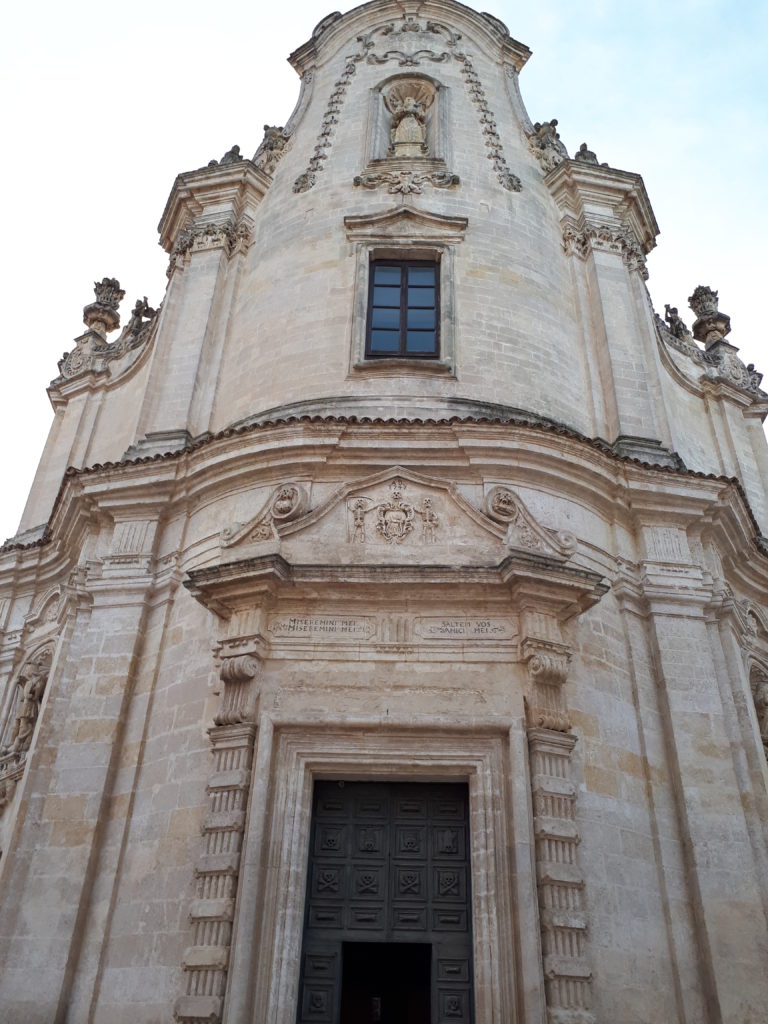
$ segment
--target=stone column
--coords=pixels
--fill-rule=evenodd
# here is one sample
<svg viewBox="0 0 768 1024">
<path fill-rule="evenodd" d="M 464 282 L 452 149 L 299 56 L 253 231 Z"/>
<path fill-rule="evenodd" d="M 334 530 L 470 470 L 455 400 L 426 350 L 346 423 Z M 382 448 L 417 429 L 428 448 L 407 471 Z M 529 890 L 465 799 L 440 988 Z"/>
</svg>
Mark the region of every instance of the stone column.
<svg viewBox="0 0 768 1024">
<path fill-rule="evenodd" d="M 577 739 L 569 733 L 570 727 L 563 689 L 570 659 L 569 650 L 561 643 L 528 637 L 522 643 L 523 657 L 527 664 L 529 685 L 526 708 L 535 840 L 535 851 L 547 1010 L 550 1024 L 588 1024 L 594 1020 L 591 1012 L 591 971 L 585 957 L 586 918 L 584 880 L 577 862 L 577 850 L 580 839 L 575 818 L 576 789 L 571 777 L 571 754 Z"/>
<path fill-rule="evenodd" d="M 644 562 L 643 595 L 647 604 L 648 635 L 682 840 L 688 891 L 694 918 L 699 964 L 698 988 L 705 994 L 709 1021 L 716 1024 L 762 1016 L 765 996 L 766 917 L 762 895 L 762 865 L 756 859 L 757 836 L 749 828 L 749 801 L 738 781 L 743 771 L 743 754 L 738 754 L 738 726 L 733 721 L 733 692 L 740 680 L 733 679 L 714 625 L 706 626 L 710 595 L 693 568 L 650 561 Z M 653 552 L 660 529 L 646 528 L 646 543 Z M 691 560 L 682 531 L 677 563 Z"/>
<path fill-rule="evenodd" d="M 186 949 L 183 964 L 186 975 L 185 994 L 176 1001 L 174 1016 L 178 1024 L 218 1024 L 222 1018 L 243 839 L 245 827 L 256 733 L 255 717 L 256 689 L 254 684 L 259 668 L 258 659 L 249 653 L 223 658 L 221 672 L 224 688 L 220 710 L 209 733 L 213 755 L 213 769 L 208 781 L 208 810 L 203 823 L 204 850 L 195 866 L 196 896 L 190 908 L 194 944 Z"/>
</svg>

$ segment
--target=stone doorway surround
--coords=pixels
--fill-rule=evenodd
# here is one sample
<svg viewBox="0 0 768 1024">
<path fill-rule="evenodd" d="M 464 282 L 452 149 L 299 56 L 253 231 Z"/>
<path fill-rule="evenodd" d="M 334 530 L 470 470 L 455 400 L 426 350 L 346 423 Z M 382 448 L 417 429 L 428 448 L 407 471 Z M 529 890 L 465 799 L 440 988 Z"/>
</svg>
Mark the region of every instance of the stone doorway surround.
<svg viewBox="0 0 768 1024">
<path fill-rule="evenodd" d="M 568 533 L 543 529 L 509 488 L 492 485 L 480 510 L 448 483 L 394 467 L 341 487 L 313 509 L 306 489 L 290 482 L 278 487 L 253 519 L 222 534 L 221 562 L 191 572 L 184 585 L 220 619 L 220 640 L 214 645 L 221 678 L 219 708 L 209 733 L 215 762 L 208 784 L 209 810 L 203 825 L 205 850 L 195 868 L 197 892 L 191 908 L 194 944 L 185 953 L 186 994 L 175 1003 L 178 1024 L 294 1024 L 297 1009 L 313 791 L 315 780 L 468 783 L 476 1024 L 589 1023 L 591 973 L 584 954 L 586 919 L 569 759 L 573 743 L 564 690 L 571 657 L 568 624 L 599 600 L 607 588 L 599 574 L 569 563 L 578 541 Z M 395 507 L 410 528 L 392 535 L 386 512 Z"/>
<path fill-rule="evenodd" d="M 398 730 L 373 737 L 370 728 L 332 730 L 288 726 L 275 728 L 271 721 L 261 720 L 249 824 L 234 933 L 228 999 L 228 1020 L 252 1024 L 284 1024 L 295 1021 L 298 987 L 314 780 L 340 778 L 359 781 L 466 782 L 469 786 L 470 854 L 473 890 L 472 915 L 476 1023 L 481 1024 L 521 1020 L 516 997 L 525 979 L 539 983 L 540 969 L 535 873 L 531 857 L 533 837 L 529 808 L 525 732 L 521 722 L 518 730 L 489 732 Z M 521 943 L 521 935 L 534 936 L 533 942 Z M 268 779 L 260 772 L 272 763 Z"/>
</svg>

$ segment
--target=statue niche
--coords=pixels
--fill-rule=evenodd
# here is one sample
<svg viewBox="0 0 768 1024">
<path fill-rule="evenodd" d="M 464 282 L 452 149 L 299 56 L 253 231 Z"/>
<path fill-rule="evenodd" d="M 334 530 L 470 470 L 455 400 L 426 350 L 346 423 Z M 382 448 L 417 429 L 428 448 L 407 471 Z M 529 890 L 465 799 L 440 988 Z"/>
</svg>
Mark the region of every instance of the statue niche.
<svg viewBox="0 0 768 1024">
<path fill-rule="evenodd" d="M 382 90 L 382 97 L 389 124 L 389 143 L 386 154 L 389 159 L 410 159 L 436 156 L 430 145 L 430 124 L 436 93 L 435 87 L 425 79 L 413 77 L 395 79 Z"/>
</svg>

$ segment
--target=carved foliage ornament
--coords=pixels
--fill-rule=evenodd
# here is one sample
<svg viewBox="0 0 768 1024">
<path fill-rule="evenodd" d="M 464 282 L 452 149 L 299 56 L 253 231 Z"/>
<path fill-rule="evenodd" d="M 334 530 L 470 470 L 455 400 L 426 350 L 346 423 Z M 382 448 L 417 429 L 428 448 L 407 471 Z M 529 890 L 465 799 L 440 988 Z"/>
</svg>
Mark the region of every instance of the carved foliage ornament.
<svg viewBox="0 0 768 1024">
<path fill-rule="evenodd" d="M 174 270 L 185 266 L 191 253 L 219 249 L 223 249 L 228 258 L 247 250 L 251 240 L 251 223 L 244 219 L 237 221 L 230 219 L 222 223 L 213 223 L 192 225 L 184 228 L 180 231 L 173 248 L 167 273 L 170 277 Z"/>
<path fill-rule="evenodd" d="M 353 185 L 371 190 L 382 187 L 386 187 L 388 193 L 405 195 L 412 194 L 421 194 L 426 185 L 442 189 L 454 187 L 461 183 L 458 175 L 448 172 L 432 172 L 420 174 L 410 171 L 400 171 L 396 172 L 373 172 L 356 176 Z"/>
<path fill-rule="evenodd" d="M 563 248 L 566 255 L 574 255 L 585 260 L 591 251 L 598 251 L 614 253 L 620 256 L 625 266 L 631 271 L 638 271 L 645 280 L 648 276 L 645 255 L 631 228 L 626 224 L 618 228 L 584 222 L 577 223 L 569 219 L 563 223 Z"/>
</svg>

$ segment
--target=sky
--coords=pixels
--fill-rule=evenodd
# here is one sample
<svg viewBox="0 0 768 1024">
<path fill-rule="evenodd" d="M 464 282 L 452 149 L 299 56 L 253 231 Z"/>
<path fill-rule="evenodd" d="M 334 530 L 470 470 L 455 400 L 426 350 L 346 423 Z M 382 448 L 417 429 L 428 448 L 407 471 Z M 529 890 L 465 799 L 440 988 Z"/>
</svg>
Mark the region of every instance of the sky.
<svg viewBox="0 0 768 1024">
<path fill-rule="evenodd" d="M 53 415 L 45 388 L 57 374 L 57 361 L 82 331 L 82 307 L 93 299 L 93 281 L 117 276 L 126 293 L 122 311 L 124 323 L 136 298 L 146 295 L 153 307 L 163 300 L 167 259 L 157 242 L 157 226 L 176 174 L 203 166 L 236 144 L 250 157 L 262 138 L 264 124 L 284 125 L 298 97 L 298 77 L 285 60 L 332 8 L 312 0 L 267 5 L 239 0 L 132 0 L 131 5 L 43 0 L 34 5 L 14 4 L 0 39 L 0 86 L 4 100 L 0 152 L 0 184 L 6 199 L 2 253 L 2 358 L 0 376 L 0 540 L 15 533 Z M 659 313 L 669 301 L 692 323 L 687 297 L 699 283 L 719 290 L 720 309 L 731 316 L 731 342 L 768 377 L 768 347 L 762 305 L 766 291 L 768 124 L 768 4 L 761 0 L 646 0 L 642 5 L 621 0 L 483 0 L 482 8 L 504 21 L 513 36 L 534 51 L 521 76 L 522 95 L 532 121 L 558 118 L 560 135 L 572 155 L 585 140 L 603 162 L 642 174 L 662 233 L 648 261 L 650 293 Z"/>
</svg>

